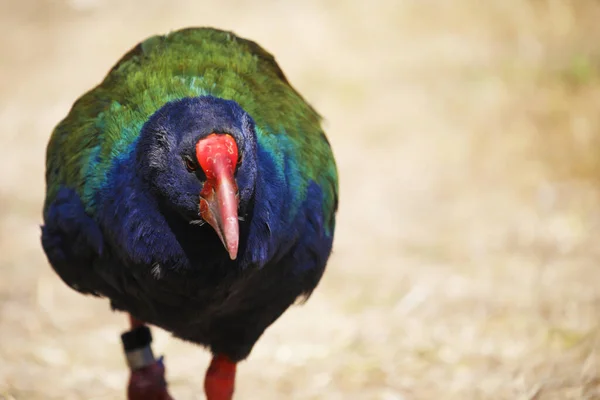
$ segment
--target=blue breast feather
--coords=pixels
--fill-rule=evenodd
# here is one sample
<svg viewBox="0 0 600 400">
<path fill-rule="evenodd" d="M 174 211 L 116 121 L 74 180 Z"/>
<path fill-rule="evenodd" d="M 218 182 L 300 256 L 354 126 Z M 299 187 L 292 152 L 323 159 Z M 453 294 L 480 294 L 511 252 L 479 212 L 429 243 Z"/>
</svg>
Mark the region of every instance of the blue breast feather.
<svg viewBox="0 0 600 400">
<path fill-rule="evenodd" d="M 108 184 L 97 193 L 95 200 L 97 207 L 93 216 L 87 215 L 83 204 L 73 188 L 61 188 L 56 198 L 46 211 L 46 223 L 42 230 L 42 241 L 51 263 L 63 265 L 69 277 L 60 276 L 65 280 L 72 278 L 82 279 L 80 275 L 85 273 L 86 267 L 94 258 L 103 256 L 107 247 L 110 251 L 108 256 L 123 265 L 141 265 L 150 266 L 158 262 L 169 270 L 202 268 L 203 260 L 185 252 L 150 191 L 136 176 L 135 163 L 131 161 L 134 153 L 133 148 L 123 157 L 117 159 L 109 175 Z M 304 200 L 290 220 L 290 211 L 297 187 L 290 185 L 273 160 L 270 152 L 258 145 L 259 171 L 252 215 L 241 224 L 246 226 L 247 238 L 240 248 L 240 256 L 235 264 L 238 268 L 261 267 L 287 255 L 295 260 L 291 264 L 297 273 L 314 268 L 323 268 L 331 250 L 332 237 L 325 234 L 323 211 L 323 197 L 321 188 L 314 182 L 309 182 Z M 204 233 L 199 235 L 199 240 L 206 235 L 216 236 L 209 227 L 197 227 Z M 218 246 L 212 252 L 225 252 Z"/>
</svg>

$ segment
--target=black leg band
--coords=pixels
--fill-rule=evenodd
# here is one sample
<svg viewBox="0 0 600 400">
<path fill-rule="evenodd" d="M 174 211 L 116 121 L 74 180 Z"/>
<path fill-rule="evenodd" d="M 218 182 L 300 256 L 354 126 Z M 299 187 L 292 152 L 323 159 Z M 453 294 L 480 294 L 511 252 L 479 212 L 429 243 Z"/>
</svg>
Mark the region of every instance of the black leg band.
<svg viewBox="0 0 600 400">
<path fill-rule="evenodd" d="M 123 333 L 121 336 L 122 341 L 125 352 L 142 348 L 149 346 L 152 342 L 152 337 L 150 329 L 147 326 L 143 325 L 131 330 Z"/>
<path fill-rule="evenodd" d="M 126 332 L 121 335 L 121 337 L 128 365 L 131 370 L 136 370 L 153 364 L 156 362 L 151 348 L 152 336 L 150 330 L 147 326 L 140 326 L 132 330 Z"/>
</svg>

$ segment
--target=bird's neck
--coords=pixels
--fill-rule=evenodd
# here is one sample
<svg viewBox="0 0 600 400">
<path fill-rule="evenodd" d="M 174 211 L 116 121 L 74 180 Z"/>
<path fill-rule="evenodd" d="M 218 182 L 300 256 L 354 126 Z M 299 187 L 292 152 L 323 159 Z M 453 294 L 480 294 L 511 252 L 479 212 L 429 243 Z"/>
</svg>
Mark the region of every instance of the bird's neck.
<svg viewBox="0 0 600 400">
<path fill-rule="evenodd" d="M 201 269 L 203 273 L 214 275 L 218 275 L 220 271 L 225 272 L 234 268 L 239 265 L 240 260 L 232 261 L 217 235 L 212 227 L 206 223 L 202 224 L 192 224 L 171 208 L 165 205 L 160 205 L 160 212 L 164 217 L 170 231 L 176 239 L 189 261 L 191 269 Z M 239 249 L 240 255 L 244 253 L 247 247 L 248 229 L 248 222 L 245 220 L 240 222 L 240 238 Z"/>
</svg>

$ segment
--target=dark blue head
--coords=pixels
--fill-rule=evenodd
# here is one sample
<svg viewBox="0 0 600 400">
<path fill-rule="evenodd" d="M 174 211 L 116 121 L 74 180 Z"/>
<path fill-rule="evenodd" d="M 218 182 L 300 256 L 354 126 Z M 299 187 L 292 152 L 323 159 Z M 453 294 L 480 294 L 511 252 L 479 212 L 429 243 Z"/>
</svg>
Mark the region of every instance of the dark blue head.
<svg viewBox="0 0 600 400">
<path fill-rule="evenodd" d="M 170 101 L 155 112 L 143 126 L 137 148 L 136 159 L 140 173 L 162 205 L 170 208 L 190 223 L 202 220 L 210 224 L 221 239 L 232 259 L 236 257 L 239 238 L 238 215 L 244 214 L 254 193 L 257 167 L 256 137 L 253 120 L 236 102 L 207 96 Z"/>
</svg>

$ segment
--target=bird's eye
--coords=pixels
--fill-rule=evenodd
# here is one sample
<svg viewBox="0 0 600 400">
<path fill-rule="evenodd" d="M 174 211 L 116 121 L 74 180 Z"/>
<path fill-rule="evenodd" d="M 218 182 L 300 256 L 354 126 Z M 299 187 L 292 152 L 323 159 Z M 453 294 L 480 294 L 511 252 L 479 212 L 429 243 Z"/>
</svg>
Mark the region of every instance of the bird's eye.
<svg viewBox="0 0 600 400">
<path fill-rule="evenodd" d="M 190 156 L 184 156 L 184 160 L 185 166 L 188 171 L 188 172 L 192 172 L 196 170 L 197 169 L 197 165 L 194 161 Z"/>
</svg>

